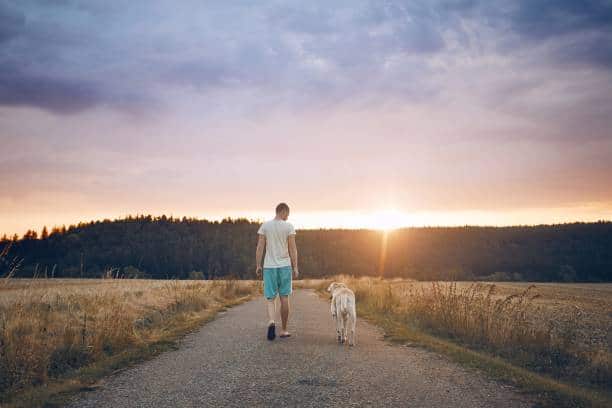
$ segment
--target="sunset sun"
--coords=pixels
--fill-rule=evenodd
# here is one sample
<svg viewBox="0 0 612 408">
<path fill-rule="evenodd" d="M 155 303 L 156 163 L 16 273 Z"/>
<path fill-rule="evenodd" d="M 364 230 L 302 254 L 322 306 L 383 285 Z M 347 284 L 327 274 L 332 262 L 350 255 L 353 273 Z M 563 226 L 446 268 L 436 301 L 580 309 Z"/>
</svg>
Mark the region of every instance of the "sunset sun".
<svg viewBox="0 0 612 408">
<path fill-rule="evenodd" d="M 368 223 L 371 227 L 371 228 L 385 231 L 389 231 L 410 225 L 411 221 L 408 215 L 395 209 L 384 209 L 373 212 Z"/>
</svg>

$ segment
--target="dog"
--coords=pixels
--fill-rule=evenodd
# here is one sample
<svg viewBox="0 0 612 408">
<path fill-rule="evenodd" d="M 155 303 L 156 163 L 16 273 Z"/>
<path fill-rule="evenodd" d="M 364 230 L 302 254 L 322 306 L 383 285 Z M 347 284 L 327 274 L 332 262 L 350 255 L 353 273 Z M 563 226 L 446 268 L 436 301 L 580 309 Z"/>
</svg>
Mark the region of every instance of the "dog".
<svg viewBox="0 0 612 408">
<path fill-rule="evenodd" d="M 331 314 L 336 323 L 336 328 L 337 340 L 339 344 L 345 343 L 347 339 L 350 346 L 355 346 L 356 310 L 355 294 L 344 283 L 332 282 L 326 290 L 331 294 Z"/>
</svg>

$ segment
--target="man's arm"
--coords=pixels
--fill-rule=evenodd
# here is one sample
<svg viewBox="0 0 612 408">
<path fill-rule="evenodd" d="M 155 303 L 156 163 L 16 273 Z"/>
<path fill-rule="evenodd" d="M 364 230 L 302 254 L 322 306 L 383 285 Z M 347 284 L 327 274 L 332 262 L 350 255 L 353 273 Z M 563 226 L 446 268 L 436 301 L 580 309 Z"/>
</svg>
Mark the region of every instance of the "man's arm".
<svg viewBox="0 0 612 408">
<path fill-rule="evenodd" d="M 298 255 L 297 248 L 295 240 L 295 235 L 289 235 L 288 238 L 288 246 L 291 263 L 295 279 L 296 278 L 297 278 L 299 274 L 298 263 Z"/>
<path fill-rule="evenodd" d="M 261 234 L 258 234 L 258 240 L 256 252 L 256 274 L 257 276 L 261 275 L 262 269 L 262 260 L 265 247 L 266 241 L 265 235 Z"/>
</svg>

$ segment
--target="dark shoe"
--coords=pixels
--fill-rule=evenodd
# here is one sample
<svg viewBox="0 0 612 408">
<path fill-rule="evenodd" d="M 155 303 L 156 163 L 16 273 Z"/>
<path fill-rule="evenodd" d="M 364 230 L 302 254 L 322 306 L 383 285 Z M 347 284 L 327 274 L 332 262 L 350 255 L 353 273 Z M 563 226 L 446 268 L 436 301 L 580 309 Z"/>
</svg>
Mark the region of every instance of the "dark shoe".
<svg viewBox="0 0 612 408">
<path fill-rule="evenodd" d="M 275 331 L 275 324 L 270 324 L 268 327 L 267 337 L 270 341 L 275 339 L 276 336 Z"/>
</svg>

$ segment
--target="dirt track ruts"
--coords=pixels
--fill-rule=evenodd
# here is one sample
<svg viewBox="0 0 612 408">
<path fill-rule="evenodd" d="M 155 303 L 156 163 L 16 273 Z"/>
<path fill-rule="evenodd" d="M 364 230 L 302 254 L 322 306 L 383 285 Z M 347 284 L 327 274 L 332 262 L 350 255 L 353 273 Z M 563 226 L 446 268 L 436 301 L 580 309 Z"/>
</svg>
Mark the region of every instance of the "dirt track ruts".
<svg viewBox="0 0 612 408">
<path fill-rule="evenodd" d="M 532 406 L 528 398 L 509 387 L 484 378 L 481 374 L 463 369 L 445 358 L 419 348 L 392 345 L 382 339 L 382 334 L 377 328 L 363 321 L 357 321 L 357 347 L 351 348 L 336 345 L 328 305 L 310 290 L 297 290 L 292 297 L 291 338 L 270 342 L 265 339 L 266 324 L 264 303 L 260 298 L 232 308 L 182 340 L 178 350 L 167 352 L 155 358 L 107 378 L 97 390 L 77 396 L 70 405 L 76 407 L 194 407 L 297 406 L 303 407 L 348 406 L 422 407 L 523 407 Z"/>
</svg>

